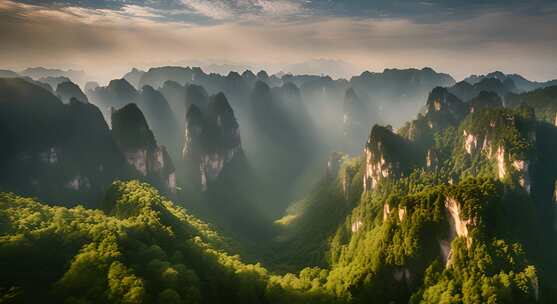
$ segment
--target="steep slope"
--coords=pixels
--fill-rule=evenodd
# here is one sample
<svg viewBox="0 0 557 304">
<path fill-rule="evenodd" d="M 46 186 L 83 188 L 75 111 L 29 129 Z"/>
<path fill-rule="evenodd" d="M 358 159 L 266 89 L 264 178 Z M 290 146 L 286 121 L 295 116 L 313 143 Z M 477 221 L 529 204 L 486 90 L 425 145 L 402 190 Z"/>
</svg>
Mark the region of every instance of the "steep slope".
<svg viewBox="0 0 557 304">
<path fill-rule="evenodd" d="M 3 300 L 50 303 L 68 302 L 131 303 L 321 303 L 335 299 L 330 293 L 312 287 L 319 279 L 319 273 L 306 272 L 302 279 L 273 275 L 259 264 L 249 264 L 244 262 L 230 249 L 231 245 L 210 226 L 163 197 L 151 187 L 134 181 L 126 183 L 116 182 L 108 189 L 101 210 L 90 210 L 79 207 L 70 209 L 49 207 L 31 199 L 0 192 L 0 213 L 4 219 L 0 232 L 0 265 L 3 270 L 0 274 L 0 295 Z"/>
<path fill-rule="evenodd" d="M 4 143 L 0 156 L 2 164 L 1 181 L 2 189 L 28 195 L 36 195 L 45 200 L 79 200 L 88 203 L 93 203 L 111 181 L 117 178 L 127 176 L 127 169 L 119 152 L 111 137 L 110 132 L 99 110 L 93 105 L 81 103 L 74 99 L 66 106 L 57 98 L 46 90 L 20 79 L 1 79 L 0 84 L 0 92 L 2 96 L 0 116 L 0 135 Z"/>
<path fill-rule="evenodd" d="M 186 118 L 186 124 L 185 141 L 182 153 L 182 158 L 186 164 L 188 175 L 186 179 L 196 188 L 205 191 L 209 188 L 211 183 L 218 179 L 222 171 L 233 162 L 244 162 L 244 156 L 242 148 L 239 130 L 239 126 L 234 116 L 233 111 L 223 93 L 211 97 L 207 110 L 203 112 L 194 104 L 190 106 Z"/>
<path fill-rule="evenodd" d="M 364 191 L 374 190 L 383 179 L 399 178 L 409 174 L 412 170 L 420 164 L 419 154 L 415 146 L 410 142 L 404 138 L 394 133 L 388 128 L 382 127 L 378 125 L 374 125 L 364 150 L 364 167 L 365 167 L 363 179 Z"/>
<path fill-rule="evenodd" d="M 503 108 L 496 93 L 484 93 L 470 104 L 466 104 L 440 87 L 431 92 L 426 105 L 426 112 L 395 134 L 388 128 L 376 126 L 372 129 L 364 155 L 362 173 L 363 193 L 348 210 L 346 218 L 338 224 L 339 218 L 332 215 L 343 206 L 343 180 L 338 184 L 321 184 L 303 202 L 292 205 L 292 211 L 279 222 L 283 225 L 295 227 L 300 222 L 314 237 L 295 244 L 296 235 L 285 235 L 295 246 L 283 248 L 279 241 L 277 253 L 289 248 L 292 259 L 279 259 L 278 263 L 303 261 L 329 269 L 324 288 L 348 297 L 355 302 L 437 303 L 449 298 L 465 303 L 496 301 L 508 303 L 550 303 L 555 293 L 556 268 L 552 257 L 557 251 L 551 241 L 555 236 L 555 172 L 557 129 L 553 126 L 536 120 L 533 109 L 526 106 L 510 109 Z M 336 231 L 325 236 L 312 231 L 312 227 L 326 227 L 337 226 Z M 328 172 L 336 172 L 340 166 L 334 164 Z M 303 230 L 294 230 L 301 236 L 307 236 Z M 313 218 L 307 211 L 321 216 Z"/>
<path fill-rule="evenodd" d="M 520 94 L 513 94 L 508 97 L 508 102 L 509 106 L 514 107 L 520 106 L 523 103 L 533 108 L 536 112 L 536 116 L 545 121 L 557 125 L 557 85 L 529 92 Z"/>
<path fill-rule="evenodd" d="M 263 213 L 261 183 L 255 177 L 252 169 L 244 153 L 239 126 L 233 111 L 224 94 L 220 93 L 210 97 L 206 108 L 202 110 L 194 104 L 190 106 L 186 118 L 186 127 L 181 165 L 184 173 L 183 197 L 196 199 L 197 204 L 192 205 L 192 211 L 210 220 L 226 231 L 238 237 L 257 240 L 268 236 L 268 216 Z"/>
<path fill-rule="evenodd" d="M 72 98 L 74 98 L 78 101 L 82 103 L 88 103 L 88 98 L 81 90 L 77 85 L 71 82 L 64 82 L 57 85 L 55 93 L 64 103 L 69 103 Z"/>
<path fill-rule="evenodd" d="M 356 205 L 362 193 L 362 178 L 363 166 L 361 157 L 351 159 L 347 155 L 334 152 L 328 160 L 326 173 L 322 178 L 303 199 L 292 204 L 287 210 L 285 216 L 275 222 L 279 232 L 273 246 L 273 254 L 268 263 L 276 265 L 282 270 L 294 270 L 309 266 L 327 267 L 328 263 L 328 245 L 330 241 L 330 236 L 334 234 L 337 228 Z M 357 222 L 353 229 L 359 228 Z"/>
<path fill-rule="evenodd" d="M 111 108 L 120 108 L 130 103 L 137 102 L 139 92 L 128 82 L 124 79 L 115 79 L 110 81 L 106 87 L 100 87 L 98 86 L 93 89 L 86 92 L 90 101 L 100 108 L 107 122 L 111 122 Z"/>
<path fill-rule="evenodd" d="M 176 118 L 165 97 L 158 91 L 149 86 L 144 86 L 141 91 L 138 97 L 137 104 L 144 114 L 157 140 L 168 149 L 174 159 L 178 159 L 180 155 L 181 145 L 181 129 Z"/>
<path fill-rule="evenodd" d="M 132 68 L 132 70 L 124 75 L 123 78 L 136 88 L 139 89 L 140 89 L 139 84 L 140 81 L 142 76 L 145 74 L 145 71 L 138 70 L 137 68 Z"/>
<path fill-rule="evenodd" d="M 165 147 L 157 145 L 154 134 L 149 127 L 143 114 L 136 104 L 131 103 L 120 109 L 114 111 L 111 116 L 112 128 L 112 134 L 119 148 L 122 152 L 128 164 L 132 166 L 143 179 L 158 187 L 168 194 L 176 194 L 176 178 L 175 169 L 171 159 Z"/>
</svg>

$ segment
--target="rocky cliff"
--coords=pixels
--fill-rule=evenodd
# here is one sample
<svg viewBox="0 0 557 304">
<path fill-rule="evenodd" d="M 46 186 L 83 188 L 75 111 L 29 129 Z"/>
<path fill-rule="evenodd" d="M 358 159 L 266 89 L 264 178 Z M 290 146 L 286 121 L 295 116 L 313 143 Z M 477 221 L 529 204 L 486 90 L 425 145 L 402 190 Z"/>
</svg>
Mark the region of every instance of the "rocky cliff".
<svg viewBox="0 0 557 304">
<path fill-rule="evenodd" d="M 463 122 L 461 126 L 462 134 L 462 146 L 466 154 L 473 158 L 489 160 L 494 169 L 494 176 L 501 180 L 507 180 L 515 182 L 527 192 L 531 192 L 532 182 L 532 176 L 531 171 L 536 158 L 533 148 L 536 144 L 537 135 L 536 127 L 531 118 L 522 116 L 515 112 L 501 108 L 492 108 L 470 114 Z"/>
<path fill-rule="evenodd" d="M 152 130 L 157 140 L 161 145 L 165 146 L 174 159 L 178 159 L 180 155 L 181 145 L 181 129 L 178 123 L 178 121 L 167 100 L 161 93 L 150 86 L 144 86 L 140 92 L 138 97 L 137 104 L 141 110 L 145 117 L 151 130 Z"/>
<path fill-rule="evenodd" d="M 439 244 L 441 249 L 441 256 L 443 261 L 446 266 L 450 264 L 451 256 L 452 255 L 451 244 L 454 239 L 458 237 L 463 237 L 469 245 L 472 239 L 469 236 L 469 225 L 473 225 L 473 219 L 468 219 L 464 220 L 463 217 L 460 203 L 455 199 L 449 197 L 445 199 L 444 207 L 445 205 L 445 213 L 449 226 L 448 236 L 447 239 L 440 240 Z"/>
<path fill-rule="evenodd" d="M 66 199 L 91 204 L 99 197 L 107 186 L 115 179 L 128 177 L 130 173 L 111 136 L 110 131 L 98 108 L 91 104 L 84 104 L 72 98 L 68 104 L 63 104 L 57 97 L 42 88 L 20 79 L 0 79 L 0 135 L 4 144 L 0 156 L 0 188 L 8 191 L 37 196 L 48 201 L 62 201 Z"/>
<path fill-rule="evenodd" d="M 468 107 L 457 97 L 444 88 L 437 87 L 431 91 L 426 102 L 425 111 L 425 116 L 428 121 L 430 128 L 443 128 L 449 125 L 457 125 L 468 113 Z"/>
<path fill-rule="evenodd" d="M 214 96 L 212 96 L 206 111 L 202 111 L 199 107 L 194 104 L 190 106 L 186 115 L 186 121 L 184 145 L 182 152 L 182 157 L 186 165 L 187 177 L 194 183 L 196 188 L 205 191 L 209 188 L 211 183 L 216 181 L 226 166 L 233 161 L 243 158 L 243 151 L 241 145 L 239 126 L 234 115 L 233 111 L 224 94 L 221 93 Z"/>
<path fill-rule="evenodd" d="M 365 164 L 364 177 L 364 191 L 375 189 L 381 180 L 388 178 L 395 178 L 403 176 L 420 163 L 419 157 L 416 149 L 411 142 L 396 134 L 388 128 L 376 125 L 372 129 L 366 145 L 364 149 Z"/>
<path fill-rule="evenodd" d="M 72 82 L 64 82 L 59 84 L 56 88 L 56 95 L 65 103 L 69 103 L 72 98 L 74 98 L 78 101 L 83 103 L 87 103 L 89 102 L 87 97 L 80 88 L 79 86 Z"/>
<path fill-rule="evenodd" d="M 118 110 L 113 110 L 111 117 L 112 125 L 112 134 L 119 148 L 122 152 L 128 164 L 134 168 L 141 178 L 150 182 L 169 193 L 176 193 L 176 176 L 174 166 L 171 159 L 164 146 L 159 146 L 156 141 L 152 131 L 151 131 L 143 114 L 137 105 L 132 103 L 125 106 Z"/>
<path fill-rule="evenodd" d="M 111 122 L 111 115 L 110 108 L 121 108 L 130 103 L 137 102 L 139 92 L 128 82 L 124 79 L 115 79 L 110 81 L 106 87 L 91 87 L 91 89 L 86 91 L 89 100 L 100 108 L 107 122 Z"/>
</svg>

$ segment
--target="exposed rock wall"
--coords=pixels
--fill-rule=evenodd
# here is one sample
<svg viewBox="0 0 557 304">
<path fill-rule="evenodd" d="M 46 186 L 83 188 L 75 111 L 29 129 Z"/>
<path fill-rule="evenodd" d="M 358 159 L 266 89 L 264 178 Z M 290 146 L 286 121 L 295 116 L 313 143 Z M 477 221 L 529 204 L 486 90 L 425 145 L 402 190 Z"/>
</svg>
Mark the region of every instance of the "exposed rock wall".
<svg viewBox="0 0 557 304">
<path fill-rule="evenodd" d="M 18 193 L 37 197 L 47 202 L 61 203 L 78 201 L 93 207 L 109 184 L 116 179 L 129 178 L 128 168 L 99 109 L 92 104 L 81 102 L 71 97 L 64 103 L 50 91 L 25 80 L 15 79 L 0 79 L 0 95 L 5 96 L 0 102 L 0 120 L 5 128 L 0 127 L 0 133 L 5 149 L 0 150 L 0 188 Z"/>
<path fill-rule="evenodd" d="M 111 113 L 113 136 L 118 146 L 122 152 L 128 164 L 134 168 L 140 177 L 171 193 L 176 193 L 176 182 L 175 169 L 171 159 L 165 147 L 157 145 L 155 138 L 139 108 L 133 103 Z"/>
<path fill-rule="evenodd" d="M 398 207 L 393 210 L 392 211 L 390 207 L 386 202 L 383 207 L 383 222 L 387 221 L 388 218 L 391 213 L 392 212 L 396 212 L 398 218 L 401 223 L 404 219 L 406 214 L 406 210 L 407 209 Z"/>
<path fill-rule="evenodd" d="M 503 141 L 495 144 L 493 139 L 487 134 L 475 134 L 465 129 L 463 132 L 463 141 L 464 149 L 468 155 L 473 156 L 479 153 L 483 153 L 484 157 L 492 161 L 495 167 L 495 173 L 498 179 L 502 180 L 511 175 L 516 178 L 520 187 L 529 193 L 532 185 L 531 170 L 531 160 L 527 159 L 518 159 L 523 156 L 513 155 L 506 150 Z M 535 132 L 529 132 L 528 139 L 531 142 L 535 142 Z M 489 128 L 495 127 L 495 122 L 491 122 Z"/>
<path fill-rule="evenodd" d="M 448 222 L 449 226 L 448 238 L 439 242 L 441 251 L 441 255 L 445 265 L 450 265 L 451 249 L 451 244 L 453 240 L 457 237 L 464 237 L 469 245 L 472 241 L 469 235 L 469 230 L 468 226 L 473 224 L 473 221 L 471 219 L 465 220 L 462 219 L 461 207 L 459 202 L 452 198 L 446 198 L 445 203 L 445 209 Z"/>
<path fill-rule="evenodd" d="M 411 142 L 400 136 L 394 133 L 388 128 L 375 125 L 372 130 L 364 151 L 365 162 L 364 165 L 364 179 L 363 183 L 364 191 L 374 190 L 383 179 L 400 177 L 411 171 L 411 169 L 417 167 L 419 162 L 424 162 L 423 156 L 419 157 L 419 152 L 415 150 Z"/>
<path fill-rule="evenodd" d="M 232 109 L 223 93 L 212 96 L 206 111 L 204 112 L 193 103 L 188 110 L 186 117 L 184 144 L 182 152 L 182 157 L 185 163 L 187 174 L 187 179 L 194 181 L 194 188 L 198 188 L 198 190 L 205 191 L 209 188 L 210 183 L 217 180 L 227 165 L 236 159 L 243 157 L 239 127 Z"/>
</svg>

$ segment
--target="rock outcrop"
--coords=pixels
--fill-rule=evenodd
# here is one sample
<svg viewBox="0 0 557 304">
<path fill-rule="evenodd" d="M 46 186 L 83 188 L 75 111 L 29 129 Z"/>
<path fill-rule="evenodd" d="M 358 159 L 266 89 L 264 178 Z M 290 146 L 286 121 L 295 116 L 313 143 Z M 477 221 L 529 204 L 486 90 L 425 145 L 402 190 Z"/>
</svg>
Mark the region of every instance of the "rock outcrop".
<svg viewBox="0 0 557 304">
<path fill-rule="evenodd" d="M 430 128 L 444 128 L 450 125 L 457 125 L 468 113 L 468 109 L 465 103 L 464 103 L 457 97 L 449 92 L 446 88 L 436 87 L 430 93 L 427 100 L 425 110 L 425 117 L 429 124 Z"/>
<path fill-rule="evenodd" d="M 418 159 L 418 153 L 410 142 L 404 138 L 394 133 L 388 128 L 376 125 L 372 129 L 364 151 L 365 162 L 364 179 L 364 191 L 374 190 L 381 180 L 388 178 L 395 178 L 403 176 L 420 163 Z"/>
<path fill-rule="evenodd" d="M 448 238 L 444 240 L 440 240 L 441 256 L 445 265 L 449 265 L 451 256 L 451 244 L 453 240 L 457 237 L 464 237 L 468 245 L 470 245 L 472 240 L 469 236 L 469 225 L 473 225 L 473 220 L 469 219 L 465 220 L 462 219 L 462 213 L 460 203 L 454 199 L 449 197 L 445 201 L 445 210 L 449 226 Z"/>
<path fill-rule="evenodd" d="M 124 160 L 112 138 L 110 131 L 98 108 L 91 104 L 82 103 L 73 98 L 67 104 L 63 104 L 59 99 L 48 91 L 27 81 L 15 79 L 0 79 L 0 135 L 4 145 L 0 152 L 0 188 L 22 194 L 36 196 L 46 201 L 77 201 L 91 204 L 100 198 L 104 190 L 115 179 L 128 178 L 130 173 Z"/>
<path fill-rule="evenodd" d="M 159 146 L 156 141 L 152 131 L 151 131 L 143 114 L 136 104 L 131 103 L 118 110 L 113 111 L 111 116 L 113 137 L 129 165 L 133 167 L 142 178 L 152 183 L 160 188 L 165 189 L 167 193 L 176 193 L 176 177 L 173 163 L 164 146 Z"/>
<path fill-rule="evenodd" d="M 406 209 L 402 207 L 398 207 L 393 209 L 392 210 L 390 206 L 386 202 L 383 206 L 383 222 L 387 221 L 388 217 L 390 216 L 391 212 L 396 212 L 397 216 L 397 217 L 401 223 L 404 219 L 406 214 Z"/>
<path fill-rule="evenodd" d="M 244 157 L 240 137 L 239 127 L 232 109 L 223 93 L 219 93 L 211 98 L 205 113 L 194 104 L 190 106 L 186 116 L 185 141 L 182 153 L 182 157 L 185 163 L 188 177 L 192 180 L 198 189 L 205 191 L 209 188 L 211 183 L 216 181 L 224 169 L 228 164 Z"/>
<path fill-rule="evenodd" d="M 86 92 L 91 102 L 100 108 L 107 122 L 111 122 L 111 114 L 110 109 L 113 108 L 119 109 L 130 103 L 134 103 L 138 101 L 139 92 L 128 82 L 124 79 L 114 79 L 109 82 L 108 86 L 104 87 L 96 87 L 93 89 Z"/>
<path fill-rule="evenodd" d="M 165 97 L 158 91 L 149 86 L 144 86 L 139 94 L 137 103 L 145 117 L 158 142 L 169 150 L 173 158 L 179 159 L 181 146 L 181 134 L 180 127 L 176 118 Z"/>
<path fill-rule="evenodd" d="M 59 84 L 56 88 L 56 95 L 65 103 L 69 103 L 72 98 L 74 98 L 78 101 L 82 103 L 87 103 L 89 102 L 87 97 L 82 91 L 79 86 L 71 82 L 64 82 Z"/>
<path fill-rule="evenodd" d="M 535 126 L 528 122 L 533 120 L 531 117 L 525 118 L 511 112 L 500 109 L 490 110 L 484 109 L 482 113 L 473 112 L 464 124 L 462 142 L 464 150 L 471 158 L 478 157 L 484 157 L 492 162 L 495 169 L 495 176 L 502 180 L 509 178 L 514 181 L 528 193 L 531 191 L 532 180 L 531 175 L 532 161 L 536 159 L 535 154 L 531 152 L 529 147 L 533 147 L 536 142 L 536 133 Z"/>
</svg>

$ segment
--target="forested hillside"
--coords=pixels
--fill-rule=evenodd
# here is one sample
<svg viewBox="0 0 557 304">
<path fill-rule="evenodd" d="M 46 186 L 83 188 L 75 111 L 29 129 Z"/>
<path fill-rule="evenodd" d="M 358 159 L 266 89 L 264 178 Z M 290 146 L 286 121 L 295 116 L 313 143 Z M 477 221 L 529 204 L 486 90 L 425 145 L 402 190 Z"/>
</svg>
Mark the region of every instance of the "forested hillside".
<svg viewBox="0 0 557 304">
<path fill-rule="evenodd" d="M 0 262 L 3 270 L 0 275 L 2 303 L 60 303 L 283 303 L 286 299 L 304 303 L 312 300 L 319 302 L 332 298 L 314 287 L 317 282 L 323 279 L 323 274 L 309 269 L 304 272 L 301 279 L 273 275 L 259 264 L 247 264 L 235 255 L 231 245 L 208 225 L 163 197 L 149 185 L 136 182 L 115 182 L 107 192 L 101 210 L 90 210 L 80 206 L 69 209 L 62 207 L 51 207 L 29 198 L 25 198 L 9 193 L 3 193 L 0 197 L 0 214 L 3 235 L 0 239 Z"/>
</svg>

